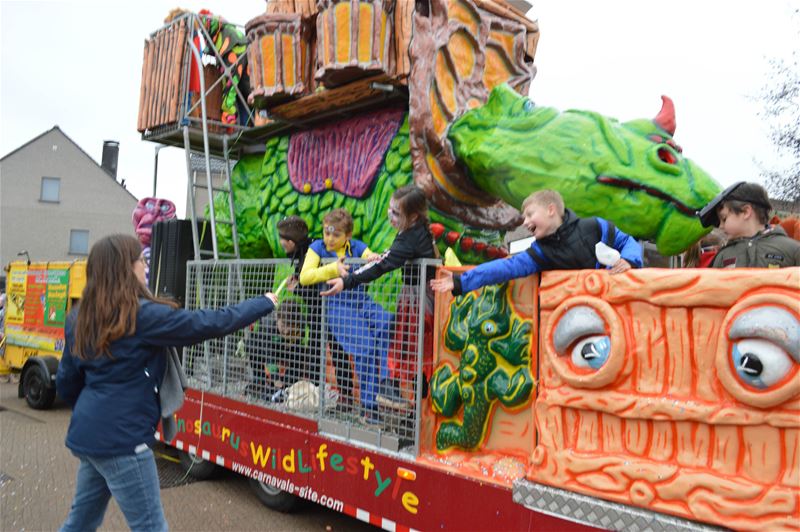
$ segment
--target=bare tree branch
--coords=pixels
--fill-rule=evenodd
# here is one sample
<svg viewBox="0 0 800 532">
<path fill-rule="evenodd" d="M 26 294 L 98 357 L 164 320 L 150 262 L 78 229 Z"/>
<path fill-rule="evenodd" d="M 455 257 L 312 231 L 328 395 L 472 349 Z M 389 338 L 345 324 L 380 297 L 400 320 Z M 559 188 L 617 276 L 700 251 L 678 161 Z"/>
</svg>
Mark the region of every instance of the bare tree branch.
<svg viewBox="0 0 800 532">
<path fill-rule="evenodd" d="M 780 170 L 768 167 L 759 162 L 761 173 L 766 187 L 773 198 L 792 203 L 796 206 L 800 203 L 800 50 L 795 49 L 790 58 L 770 60 L 770 71 L 767 78 L 769 82 L 762 89 L 757 98 L 764 105 L 760 115 L 769 124 L 769 135 L 777 150 L 788 162 L 788 168 Z M 800 42 L 800 8 L 793 12 L 793 19 L 797 24 L 798 39 L 794 42 Z"/>
</svg>

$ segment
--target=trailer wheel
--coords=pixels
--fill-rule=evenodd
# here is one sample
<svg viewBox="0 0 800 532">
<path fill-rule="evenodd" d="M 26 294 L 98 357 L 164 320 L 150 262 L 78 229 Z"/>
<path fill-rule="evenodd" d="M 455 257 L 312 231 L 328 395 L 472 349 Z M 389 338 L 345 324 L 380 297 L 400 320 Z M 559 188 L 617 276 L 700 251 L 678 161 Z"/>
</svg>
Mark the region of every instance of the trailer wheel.
<svg viewBox="0 0 800 532">
<path fill-rule="evenodd" d="M 24 373 L 22 377 L 23 394 L 29 406 L 34 409 L 41 410 L 49 409 L 53 404 L 55 397 L 55 389 L 48 385 L 49 377 L 40 365 L 36 364 L 31 366 Z"/>
<path fill-rule="evenodd" d="M 219 467 L 215 464 L 199 457 L 195 455 L 191 455 L 186 452 L 180 452 L 180 462 L 185 472 L 190 476 L 199 480 L 205 480 L 214 477 L 219 471 Z"/>
<path fill-rule="evenodd" d="M 297 509 L 302 499 L 292 494 L 251 478 L 249 481 L 251 487 L 260 501 L 270 509 L 285 513 L 289 513 Z"/>
</svg>

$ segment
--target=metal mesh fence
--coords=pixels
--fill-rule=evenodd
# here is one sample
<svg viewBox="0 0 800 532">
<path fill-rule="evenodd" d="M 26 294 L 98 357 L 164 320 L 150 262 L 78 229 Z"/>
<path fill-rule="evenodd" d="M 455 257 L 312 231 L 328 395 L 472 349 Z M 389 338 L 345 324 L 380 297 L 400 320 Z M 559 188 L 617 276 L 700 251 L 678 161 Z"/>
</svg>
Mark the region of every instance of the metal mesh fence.
<svg viewBox="0 0 800 532">
<path fill-rule="evenodd" d="M 361 439 L 394 449 L 415 450 L 418 446 L 420 407 L 426 388 L 423 368 L 432 361 L 433 299 L 428 284 L 438 261 L 423 260 L 408 264 L 399 272 L 333 296 L 320 295 L 328 288 L 327 284 L 302 286 L 293 279 L 293 268 L 288 260 L 260 260 L 256 261 L 195 261 L 188 264 L 186 305 L 188 309 L 218 308 L 271 291 L 279 291 L 279 304 L 274 312 L 242 331 L 189 348 L 185 351 L 184 365 L 192 387 L 277 410 L 317 419 L 343 437 Z M 364 261 L 348 261 L 352 272 L 364 265 Z"/>
</svg>

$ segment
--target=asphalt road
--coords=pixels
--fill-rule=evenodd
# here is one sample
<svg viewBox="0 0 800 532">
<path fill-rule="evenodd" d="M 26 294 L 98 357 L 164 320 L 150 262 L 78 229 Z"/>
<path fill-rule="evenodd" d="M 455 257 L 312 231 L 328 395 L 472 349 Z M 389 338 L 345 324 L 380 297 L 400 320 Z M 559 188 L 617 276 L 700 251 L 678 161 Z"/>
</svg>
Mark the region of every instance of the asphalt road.
<svg viewBox="0 0 800 532">
<path fill-rule="evenodd" d="M 73 495 L 78 461 L 63 444 L 71 412 L 67 406 L 59 402 L 50 411 L 31 410 L 23 399 L 17 399 L 17 384 L 0 383 L 0 531 L 34 531 L 57 530 L 67 515 Z M 186 483 L 180 467 L 165 458 L 158 458 L 162 488 L 161 495 L 166 516 L 171 530 L 202 531 L 359 531 L 376 530 L 370 525 L 311 503 L 306 503 L 294 514 L 283 514 L 270 510 L 262 505 L 251 490 L 247 479 L 226 470 L 216 479 Z M 126 521 L 113 499 L 100 530 L 127 530 Z M 174 450 L 161 447 L 155 450 L 164 455 L 174 455 Z"/>
</svg>

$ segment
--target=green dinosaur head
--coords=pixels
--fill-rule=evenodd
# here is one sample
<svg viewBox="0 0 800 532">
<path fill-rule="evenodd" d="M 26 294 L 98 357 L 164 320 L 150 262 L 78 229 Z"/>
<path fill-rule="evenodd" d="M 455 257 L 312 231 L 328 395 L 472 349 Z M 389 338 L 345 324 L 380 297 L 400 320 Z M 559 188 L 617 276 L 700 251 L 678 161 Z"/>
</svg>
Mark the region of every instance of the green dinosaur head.
<svg viewBox="0 0 800 532">
<path fill-rule="evenodd" d="M 542 189 L 554 189 L 561 193 L 567 206 L 582 216 L 598 216 L 611 220 L 624 231 L 636 237 L 655 241 L 660 253 L 670 255 L 682 252 L 710 230 L 701 225 L 695 213 L 718 194 L 721 188 L 706 172 L 681 154 L 681 149 L 673 142 L 674 114 L 671 101 L 664 97 L 664 108 L 655 120 L 636 120 L 624 123 L 592 112 L 571 110 L 562 113 L 552 108 L 538 107 L 505 84 L 493 90 L 486 104 L 465 114 L 452 125 L 449 133 L 456 155 L 467 167 L 471 177 L 478 186 L 517 208 L 530 193 Z"/>
</svg>

